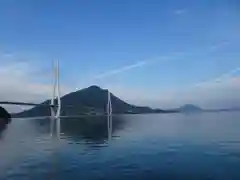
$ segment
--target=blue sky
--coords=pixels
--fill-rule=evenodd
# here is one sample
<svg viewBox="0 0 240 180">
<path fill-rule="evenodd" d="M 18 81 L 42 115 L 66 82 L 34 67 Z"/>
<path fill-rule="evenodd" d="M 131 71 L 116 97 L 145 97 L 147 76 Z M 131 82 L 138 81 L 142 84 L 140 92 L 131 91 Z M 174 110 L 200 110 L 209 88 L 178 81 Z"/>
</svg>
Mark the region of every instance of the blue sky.
<svg viewBox="0 0 240 180">
<path fill-rule="evenodd" d="M 39 1 L 29 0 L 0 0 L 0 61 L 3 65 L 2 70 L 15 64 L 19 65 L 20 70 L 24 71 L 28 83 L 36 83 L 47 86 L 51 81 L 50 77 L 52 61 L 56 59 L 60 60 L 62 86 L 66 87 L 66 92 L 92 84 L 96 84 L 110 89 L 124 99 L 137 104 L 147 104 L 157 106 L 165 106 L 164 102 L 166 101 L 166 107 L 178 105 L 173 102 L 173 95 L 182 91 L 202 82 L 213 80 L 240 67 L 240 32 L 240 3 L 236 0 L 225 0 L 213 1 L 209 0 L 189 1 L 172 0 L 168 1 L 150 0 L 123 0 L 119 1 L 107 0 L 91 0 L 87 1 L 77 0 L 68 1 L 58 0 L 43 0 Z M 237 70 L 227 79 L 236 78 L 240 74 Z M 172 98 L 162 100 L 160 96 L 163 94 Z M 180 104 L 189 101 L 185 100 L 178 100 Z M 189 90 L 183 96 L 189 96 Z M 190 100 L 199 104 L 197 100 Z M 159 101 L 153 104 L 152 100 Z M 34 96 L 29 100 L 34 100 Z"/>
</svg>

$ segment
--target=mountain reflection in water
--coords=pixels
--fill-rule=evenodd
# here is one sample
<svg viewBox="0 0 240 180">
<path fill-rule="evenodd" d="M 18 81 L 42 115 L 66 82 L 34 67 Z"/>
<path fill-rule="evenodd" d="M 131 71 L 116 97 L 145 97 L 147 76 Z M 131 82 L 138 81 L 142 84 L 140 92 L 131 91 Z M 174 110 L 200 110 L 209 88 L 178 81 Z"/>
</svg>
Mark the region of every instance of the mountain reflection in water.
<svg viewBox="0 0 240 180">
<path fill-rule="evenodd" d="M 119 130 L 123 129 L 126 122 L 126 120 L 122 117 L 124 116 L 84 116 L 80 117 L 70 118 L 66 117 L 61 119 L 53 119 L 49 118 L 43 119 L 38 119 L 32 122 L 35 126 L 36 130 L 42 133 L 48 133 L 49 131 L 57 136 L 57 131 L 61 132 L 60 133 L 60 138 L 64 139 L 68 139 L 69 141 L 78 142 L 80 141 L 88 143 L 96 143 L 100 144 L 102 143 L 106 143 L 106 141 L 111 139 L 111 136 L 114 136 L 114 133 Z M 60 129 L 58 131 L 58 125 Z"/>
</svg>

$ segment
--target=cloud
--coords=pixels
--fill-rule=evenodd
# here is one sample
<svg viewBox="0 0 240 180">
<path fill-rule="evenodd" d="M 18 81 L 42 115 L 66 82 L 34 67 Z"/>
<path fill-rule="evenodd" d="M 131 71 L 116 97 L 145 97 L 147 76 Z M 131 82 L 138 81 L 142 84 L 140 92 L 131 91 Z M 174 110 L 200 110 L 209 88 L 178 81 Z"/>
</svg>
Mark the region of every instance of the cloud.
<svg viewBox="0 0 240 180">
<path fill-rule="evenodd" d="M 180 106 L 186 103 L 191 103 L 196 104 L 202 106 L 206 108 L 214 108 L 234 106 L 240 106 L 235 99 L 240 99 L 240 88 L 239 83 L 239 77 L 234 77 L 236 73 L 240 71 L 240 67 L 238 67 L 213 79 L 191 85 L 186 86 L 185 88 L 171 89 L 165 91 L 157 89 L 154 89 L 154 87 L 141 89 L 136 87 L 130 87 L 123 84 L 117 84 L 113 82 L 108 82 L 108 85 L 104 88 L 108 88 L 112 92 L 124 100 L 130 103 L 140 105 L 146 105 L 154 107 L 167 108 L 171 108 Z M 141 61 L 137 63 L 117 69 L 109 71 L 101 74 L 95 77 L 97 78 L 103 78 L 117 74 L 139 67 L 144 66 L 155 61 L 160 59 L 156 59 L 153 61 Z M 176 56 L 174 56 L 173 60 L 177 60 Z M 224 42 L 221 46 L 225 45 Z M 171 59 L 169 58 L 162 58 L 165 59 Z"/>
<path fill-rule="evenodd" d="M 171 101 L 178 106 L 187 103 L 191 103 L 203 106 L 205 108 L 222 108 L 233 107 L 235 106 L 240 107 L 240 76 L 236 73 L 240 71 L 240 67 L 238 67 L 213 79 L 187 86 L 183 89 L 174 91 L 167 96 L 166 97 L 170 96 Z"/>
<path fill-rule="evenodd" d="M 220 108 L 233 107 L 235 106 L 240 107 L 240 93 L 239 95 L 240 89 L 240 77 L 228 77 L 230 78 L 222 79 L 221 81 L 209 83 L 204 86 L 201 86 L 201 88 L 197 88 L 193 89 L 192 90 L 189 96 L 189 100 L 193 102 L 198 102 L 204 106 L 206 107 L 215 108 Z"/>
<path fill-rule="evenodd" d="M 130 85 L 118 84 L 115 82 L 109 82 L 102 88 L 107 88 L 117 96 L 131 104 L 144 105 L 161 108 L 174 108 L 187 103 L 191 103 L 199 105 L 205 108 L 228 107 L 238 105 L 239 107 L 240 97 L 240 77 L 236 76 L 240 70 L 240 66 L 213 79 L 187 86 L 183 89 L 170 89 L 166 90 L 160 89 L 140 87 L 131 87 Z M 19 101 L 39 103 L 47 99 L 51 98 L 52 92 L 52 80 L 50 76 L 45 77 L 46 72 L 42 70 L 41 66 L 37 65 L 33 62 L 29 63 L 28 61 L 4 61 L 0 59 L 1 63 L 0 72 L 1 82 L 0 87 L 0 101 Z M 156 62 L 163 60 L 176 59 L 176 56 L 172 57 L 160 57 L 146 61 L 142 61 L 120 68 L 108 71 L 93 77 L 97 79 L 106 78 L 110 76 L 115 75 Z M 61 95 L 65 94 L 76 89 L 66 86 L 63 81 L 61 84 Z M 6 106 L 10 112 L 22 111 L 22 108 L 18 106 Z"/>
<path fill-rule="evenodd" d="M 141 61 L 139 62 L 138 62 L 134 64 L 129 65 L 116 69 L 112 70 L 99 74 L 94 77 L 95 79 L 99 79 L 114 75 L 122 73 L 126 71 L 130 71 L 129 70 L 143 66 L 149 63 L 150 62 L 145 61 Z"/>
<path fill-rule="evenodd" d="M 205 88 L 207 87 L 216 85 L 216 83 L 219 83 L 225 81 L 223 80 L 227 80 L 232 79 L 235 73 L 240 71 L 240 67 L 238 67 L 228 72 L 223 74 L 216 78 L 202 82 L 194 84 L 193 87 L 205 87 Z"/>
<path fill-rule="evenodd" d="M 5 53 L 7 52 L 3 53 L 0 53 L 0 57 L 1 56 L 5 58 L 13 58 L 15 56 L 11 53 Z"/>
<path fill-rule="evenodd" d="M 174 11 L 174 14 L 179 15 L 186 13 L 187 9 L 178 9 Z"/>
<path fill-rule="evenodd" d="M 228 45 L 230 43 L 226 40 L 224 40 L 222 41 L 211 46 L 210 45 L 210 49 L 208 50 L 212 51 L 215 51 L 224 47 Z"/>
<path fill-rule="evenodd" d="M 114 75 L 120 74 L 133 69 L 148 65 L 149 64 L 159 61 L 169 60 L 174 59 L 176 59 L 176 56 L 180 56 L 185 55 L 182 53 L 175 53 L 175 55 L 173 56 L 163 56 L 157 57 L 150 59 L 142 61 L 137 62 L 133 64 L 128 65 L 126 66 L 111 70 L 109 70 L 106 72 L 96 75 L 95 75 L 93 79 L 101 79 Z"/>
<path fill-rule="evenodd" d="M 188 90 L 185 90 L 185 95 L 186 93 L 188 97 L 188 101 L 195 102 L 199 102 L 197 103 L 201 104 L 206 107 L 215 108 L 221 108 L 232 107 L 237 106 L 235 107 L 240 107 L 240 77 L 237 73 L 240 71 L 240 67 L 238 67 L 228 72 L 223 74 L 216 78 L 208 80 L 203 82 L 197 83 L 191 86 L 190 86 Z"/>
<path fill-rule="evenodd" d="M 121 98 L 129 103 L 139 105 L 150 106 L 156 108 L 164 108 L 162 109 L 174 108 L 190 103 L 195 104 L 207 109 L 223 108 L 234 107 L 240 107 L 240 77 L 235 77 L 210 87 L 202 88 L 189 89 L 181 90 L 177 89 L 166 91 L 159 89 L 150 89 L 136 88 L 120 86 L 114 87 L 109 86 L 110 91 Z"/>
<path fill-rule="evenodd" d="M 106 87 L 117 96 L 131 104 L 151 106 L 151 107 L 167 109 L 170 108 L 175 108 L 183 105 L 184 104 L 190 103 L 198 105 L 204 108 L 214 109 L 217 108 L 240 107 L 240 78 L 236 73 L 240 71 L 240 67 L 232 70 L 219 76 L 219 77 L 202 82 L 187 86 L 182 89 L 170 89 L 166 90 L 160 89 L 154 89 L 154 87 L 148 88 L 132 87 L 121 84 L 109 83 Z"/>
<path fill-rule="evenodd" d="M 39 78 L 40 74 L 35 72 L 39 71 L 37 67 L 32 63 L 26 62 L 22 62 L 13 61 L 9 62 L 5 62 L 1 64 L 3 64 L 0 68 L 0 75 L 1 79 L 0 86 L 1 86 L 0 91 L 0 101 L 11 101 L 30 102 L 39 103 L 45 100 L 50 98 L 52 94 L 52 83 L 51 85 L 52 80 L 50 78 L 50 83 L 39 82 Z M 23 109 L 18 106 L 5 106 L 9 110 L 13 112 L 20 111 Z M 71 90 L 63 85 L 62 85 L 61 89 L 61 93 L 64 94 Z"/>
</svg>

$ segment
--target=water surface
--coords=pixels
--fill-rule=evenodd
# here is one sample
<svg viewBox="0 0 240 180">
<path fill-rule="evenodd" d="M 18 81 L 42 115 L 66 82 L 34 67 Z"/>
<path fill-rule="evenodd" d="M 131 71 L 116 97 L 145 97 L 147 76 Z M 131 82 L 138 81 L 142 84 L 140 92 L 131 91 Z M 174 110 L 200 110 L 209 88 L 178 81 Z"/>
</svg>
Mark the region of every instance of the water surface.
<svg viewBox="0 0 240 180">
<path fill-rule="evenodd" d="M 112 117 L 112 126 L 106 117 L 94 117 L 66 118 L 55 121 L 53 125 L 50 119 L 13 119 L 6 129 L 1 131 L 0 138 L 0 179 L 104 179 L 193 179 L 240 180 L 240 112 L 228 112 L 226 113 L 214 113 L 192 114 L 187 115 L 179 114 L 124 115 Z"/>
</svg>

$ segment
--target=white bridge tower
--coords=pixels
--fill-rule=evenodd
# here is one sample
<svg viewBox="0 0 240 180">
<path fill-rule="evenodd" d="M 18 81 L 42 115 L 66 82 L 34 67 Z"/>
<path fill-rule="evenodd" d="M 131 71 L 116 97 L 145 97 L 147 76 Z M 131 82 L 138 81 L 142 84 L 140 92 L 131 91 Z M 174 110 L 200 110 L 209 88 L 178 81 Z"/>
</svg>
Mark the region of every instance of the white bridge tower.
<svg viewBox="0 0 240 180">
<path fill-rule="evenodd" d="M 108 95 L 107 110 L 107 114 L 108 128 L 108 139 L 111 140 L 112 134 L 112 107 L 111 98 L 111 94 L 108 89 Z"/>
<path fill-rule="evenodd" d="M 111 95 L 108 89 L 108 97 L 107 110 L 107 115 L 110 116 L 112 115 L 112 106 L 111 99 Z"/>
<path fill-rule="evenodd" d="M 60 92 L 59 75 L 59 62 L 57 61 L 55 62 L 54 63 L 54 78 L 53 95 L 51 101 L 51 105 L 50 110 L 51 108 L 51 117 L 54 118 L 59 118 L 61 113 L 61 105 Z M 55 102 L 55 97 L 56 99 L 56 105 Z"/>
</svg>

